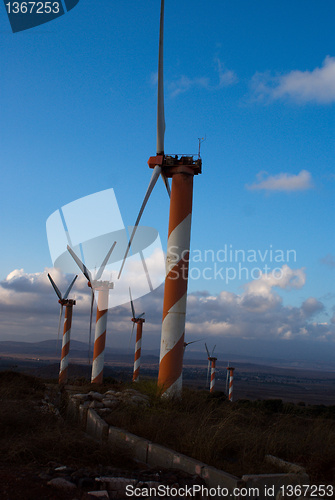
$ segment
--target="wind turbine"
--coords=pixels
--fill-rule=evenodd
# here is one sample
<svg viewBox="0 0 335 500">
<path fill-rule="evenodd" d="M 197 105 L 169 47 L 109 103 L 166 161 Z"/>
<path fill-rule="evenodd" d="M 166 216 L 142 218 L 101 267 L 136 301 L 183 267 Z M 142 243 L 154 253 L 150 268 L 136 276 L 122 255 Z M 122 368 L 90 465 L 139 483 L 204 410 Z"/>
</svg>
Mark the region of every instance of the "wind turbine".
<svg viewBox="0 0 335 500">
<path fill-rule="evenodd" d="M 68 244 L 67 249 L 77 264 L 88 281 L 88 285 L 91 289 L 91 300 L 90 321 L 89 344 L 90 346 L 93 308 L 94 300 L 94 291 L 99 291 L 96 318 L 94 346 L 91 379 L 91 383 L 101 384 L 103 380 L 104 356 L 106 336 L 109 290 L 114 288 L 114 284 L 112 282 L 100 280 L 111 254 L 117 242 L 114 242 L 107 254 L 94 278 L 92 277 L 91 273 L 71 248 Z"/>
<path fill-rule="evenodd" d="M 133 325 L 131 335 L 131 339 L 135 324 L 137 325 L 136 339 L 135 346 L 134 368 L 133 375 L 133 382 L 139 382 L 140 362 L 141 353 L 142 333 L 142 328 L 145 321 L 143 317 L 145 313 L 144 312 L 137 316 L 136 316 L 131 294 L 131 291 L 129 287 L 130 300 L 132 313 L 133 317 L 132 318 Z"/>
<path fill-rule="evenodd" d="M 167 396 L 180 396 L 182 388 L 182 370 L 184 347 L 184 338 L 188 276 L 193 188 L 193 176 L 201 173 L 202 162 L 199 155 L 166 155 L 164 151 L 164 138 L 165 128 L 163 78 L 163 39 L 164 17 L 164 0 L 161 1 L 158 70 L 157 136 L 156 155 L 149 158 L 148 164 L 153 170 L 152 176 L 130 238 L 124 259 L 118 277 L 120 276 L 136 230 L 146 205 L 159 176 L 161 175 L 169 193 L 168 178 L 172 178 L 166 265 L 166 275 L 164 293 L 163 311 L 158 385 L 161 393 Z"/>
<path fill-rule="evenodd" d="M 208 348 L 205 342 L 205 345 L 208 357 L 208 361 L 207 378 L 207 386 L 208 384 L 209 375 L 209 371 L 211 372 L 210 383 L 210 392 L 214 392 L 215 382 L 215 369 L 217 358 L 213 356 L 214 351 L 216 346 L 215 345 L 210 355 Z"/>
<path fill-rule="evenodd" d="M 62 316 L 64 306 L 66 307 L 65 311 L 64 326 L 62 341 L 62 347 L 60 367 L 59 376 L 59 384 L 66 384 L 68 377 L 69 352 L 70 344 L 70 337 L 72 321 L 72 313 L 73 307 L 76 303 L 76 301 L 68 298 L 68 296 L 78 276 L 77 274 L 70 284 L 63 297 L 59 289 L 49 273 L 48 272 L 48 277 L 59 299 L 58 301 L 60 304 L 60 313 L 58 331 L 58 340 L 59 336 Z"/>
<path fill-rule="evenodd" d="M 229 373 L 229 390 L 228 399 L 231 403 L 233 400 L 233 377 L 235 368 L 233 367 L 228 363 L 227 372 L 227 377 Z"/>
</svg>

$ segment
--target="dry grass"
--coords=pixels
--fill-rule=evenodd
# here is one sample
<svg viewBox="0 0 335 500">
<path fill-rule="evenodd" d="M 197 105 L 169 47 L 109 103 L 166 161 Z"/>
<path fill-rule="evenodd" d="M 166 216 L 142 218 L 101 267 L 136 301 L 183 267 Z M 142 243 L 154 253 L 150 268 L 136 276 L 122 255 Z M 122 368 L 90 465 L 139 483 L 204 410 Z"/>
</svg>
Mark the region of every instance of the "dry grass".
<svg viewBox="0 0 335 500">
<path fill-rule="evenodd" d="M 224 397 L 212 397 L 208 392 L 200 391 L 184 390 L 182 400 L 167 400 L 159 398 L 155 391 L 155 384 L 145 383 L 135 387 L 150 395 L 151 406 L 140 410 L 130 406 L 116 409 L 109 420 L 110 424 L 124 428 L 136 434 L 239 476 L 245 474 L 279 472 L 265 461 L 265 455 L 271 454 L 292 462 L 299 463 L 305 467 L 312 481 L 330 482 L 335 480 L 335 431 L 334 418 L 314 417 L 309 416 L 311 409 L 305 408 L 305 415 L 300 407 L 289 407 L 289 414 L 286 407 L 280 401 L 228 403 Z"/>
<path fill-rule="evenodd" d="M 38 464 L 45 465 L 50 461 L 77 467 L 105 465 L 117 467 L 133 467 L 132 460 L 120 450 L 112 450 L 107 446 L 102 446 L 85 436 L 81 431 L 41 405 L 41 401 L 47 391 L 50 396 L 57 395 L 58 389 L 57 385 L 52 389 L 48 388 L 37 378 L 12 372 L 1 372 L 0 377 L 0 427 L 2 431 L 0 435 L 0 463 L 18 465 Z"/>
<path fill-rule="evenodd" d="M 150 406 L 141 408 L 125 405 L 114 410 L 109 420 L 110 425 L 117 426 L 188 455 L 238 476 L 245 474 L 278 472 L 266 463 L 265 455 L 269 454 L 305 466 L 312 482 L 330 484 L 335 481 L 335 413 L 332 407 L 313 407 L 285 404 L 277 400 L 258 401 L 254 402 L 242 401 L 230 404 L 222 393 L 217 393 L 212 396 L 206 391 L 184 390 L 182 400 L 168 400 L 157 396 L 156 381 L 136 383 L 132 387 L 150 396 Z M 24 464 L 35 463 L 45 464 L 52 461 L 78 467 L 98 464 L 122 467 L 133 467 L 129 457 L 122 455 L 122 450 L 114 450 L 101 446 L 86 437 L 80 431 L 52 413 L 42 411 L 40 402 L 47 390 L 51 396 L 57 396 L 58 384 L 46 387 L 38 378 L 4 371 L 0 375 L 0 426 L 2 430 L 0 437 L 0 463 Z M 92 389 L 104 392 L 111 387 L 121 389 L 120 383 L 111 380 L 102 386 L 93 387 L 82 380 L 74 390 L 86 393 Z"/>
</svg>

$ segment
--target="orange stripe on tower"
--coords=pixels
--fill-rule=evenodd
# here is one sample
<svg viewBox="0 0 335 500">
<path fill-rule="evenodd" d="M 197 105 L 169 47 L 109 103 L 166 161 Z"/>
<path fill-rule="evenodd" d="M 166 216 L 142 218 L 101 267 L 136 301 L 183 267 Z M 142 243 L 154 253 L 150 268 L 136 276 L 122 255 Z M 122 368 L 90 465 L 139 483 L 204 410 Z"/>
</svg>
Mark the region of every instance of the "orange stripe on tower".
<svg viewBox="0 0 335 500">
<path fill-rule="evenodd" d="M 188 265 L 189 259 L 189 252 L 185 252 L 185 257 L 180 260 L 167 275 L 165 283 L 165 294 L 164 298 L 163 321 L 165 317 L 174 304 L 180 300 L 187 292 Z M 185 279 L 177 279 L 178 277 L 184 275 Z"/>
<path fill-rule="evenodd" d="M 100 354 L 104 352 L 105 347 L 106 335 L 106 330 L 95 340 L 94 344 L 94 348 L 93 359 L 96 359 Z"/>
<path fill-rule="evenodd" d="M 193 174 L 181 173 L 174 171 L 172 178 L 169 225 L 166 265 L 167 276 L 165 281 L 161 343 L 160 362 L 158 381 L 159 390 L 165 395 L 180 395 L 182 387 L 182 369 L 184 349 L 184 336 L 186 313 L 186 309 L 190 240 L 192 204 L 193 184 Z"/>
<path fill-rule="evenodd" d="M 172 181 L 174 193 L 171 192 L 170 210 L 169 219 L 169 225 L 168 236 L 170 236 L 171 232 L 184 220 L 187 215 L 191 215 L 192 211 L 193 185 L 193 175 L 181 174 L 175 174 Z M 178 199 L 178 204 L 174 203 L 174 199 Z"/>
<path fill-rule="evenodd" d="M 170 350 L 162 359 L 160 364 L 159 371 L 158 384 L 162 391 L 164 392 L 169 389 L 174 382 L 181 376 L 182 372 L 183 355 L 184 347 L 184 333 L 176 345 L 174 350 Z"/>
<path fill-rule="evenodd" d="M 59 384 L 64 384 L 67 382 L 68 376 L 69 351 L 70 347 L 70 337 L 72 321 L 72 312 L 73 306 L 76 302 L 73 300 L 65 300 L 61 303 L 66 306 L 65 307 L 64 329 L 63 330 L 62 345 L 61 358 L 59 376 Z"/>
<path fill-rule="evenodd" d="M 98 290 L 98 302 L 96 318 L 95 334 L 93 358 L 91 380 L 92 383 L 102 384 L 103 380 L 104 356 L 106 336 L 108 305 L 109 287 L 103 285 Z"/>
</svg>

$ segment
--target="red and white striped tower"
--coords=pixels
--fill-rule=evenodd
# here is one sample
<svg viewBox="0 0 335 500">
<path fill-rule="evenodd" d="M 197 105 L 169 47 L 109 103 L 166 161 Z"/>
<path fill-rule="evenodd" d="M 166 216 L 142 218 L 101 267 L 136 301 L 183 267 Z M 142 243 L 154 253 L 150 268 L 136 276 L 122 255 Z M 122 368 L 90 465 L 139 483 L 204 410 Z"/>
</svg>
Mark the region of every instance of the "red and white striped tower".
<svg viewBox="0 0 335 500">
<path fill-rule="evenodd" d="M 132 320 L 137 326 L 136 338 L 135 351 L 134 365 L 133 378 L 133 382 L 139 382 L 140 362 L 141 353 L 142 333 L 142 327 L 145 320 L 144 318 L 132 318 Z"/>
<path fill-rule="evenodd" d="M 113 283 L 106 281 L 97 281 L 92 284 L 95 291 L 98 291 L 98 301 L 96 317 L 95 335 L 91 379 L 91 383 L 102 384 L 103 380 L 104 356 L 106 337 L 109 290 L 113 288 Z"/>
<path fill-rule="evenodd" d="M 59 383 L 64 385 L 67 381 L 68 375 L 68 365 L 70 342 L 70 338 L 72 319 L 72 312 L 73 306 L 76 302 L 67 298 L 78 276 L 76 275 L 68 287 L 64 295 L 62 295 L 59 289 L 50 274 L 48 273 L 48 277 L 53 288 L 57 295 L 59 299 L 58 301 L 60 305 L 60 312 L 58 330 L 58 338 L 60 331 L 62 317 L 63 307 L 66 306 L 64 325 L 62 341 L 62 347 L 60 368 L 59 375 Z M 57 341 L 57 347 L 58 345 L 58 339 Z"/>
<path fill-rule="evenodd" d="M 234 367 L 228 366 L 227 369 L 229 373 L 229 391 L 228 398 L 231 403 L 233 400 L 233 373 L 235 369 Z"/>
<path fill-rule="evenodd" d="M 64 299 L 60 299 L 59 302 L 62 306 L 65 306 L 64 331 L 63 329 L 62 345 L 61 358 L 59 376 L 59 384 L 66 384 L 68 379 L 69 350 L 70 348 L 70 339 L 72 320 L 72 311 L 73 307 L 76 303 L 76 300 Z"/>
<path fill-rule="evenodd" d="M 164 292 L 163 313 L 161 340 L 160 362 L 158 380 L 158 385 L 163 394 L 170 396 L 181 395 L 182 385 L 182 370 L 184 346 L 184 339 L 188 277 L 191 224 L 193 188 L 193 176 L 201 171 L 200 164 L 191 157 L 183 157 L 179 158 L 165 157 L 166 166 L 163 170 L 166 177 L 172 177 L 168 238 L 166 264 L 166 275 Z"/>
<path fill-rule="evenodd" d="M 115 241 L 109 250 L 99 269 L 93 281 L 91 273 L 68 244 L 67 249 L 81 270 L 88 281 L 88 285 L 91 289 L 91 299 L 90 334 L 91 337 L 91 329 L 94 300 L 94 291 L 98 291 L 98 301 L 96 321 L 94 347 L 92 368 L 91 379 L 91 383 L 101 384 L 103 380 L 104 356 L 106 336 L 109 290 L 114 288 L 114 283 L 107 281 L 101 281 L 100 278 L 102 277 L 104 270 L 115 247 L 117 241 Z"/>
<path fill-rule="evenodd" d="M 211 370 L 210 387 L 210 392 L 214 392 L 215 382 L 215 370 L 217 357 L 209 357 L 208 359 L 211 363 Z"/>
</svg>

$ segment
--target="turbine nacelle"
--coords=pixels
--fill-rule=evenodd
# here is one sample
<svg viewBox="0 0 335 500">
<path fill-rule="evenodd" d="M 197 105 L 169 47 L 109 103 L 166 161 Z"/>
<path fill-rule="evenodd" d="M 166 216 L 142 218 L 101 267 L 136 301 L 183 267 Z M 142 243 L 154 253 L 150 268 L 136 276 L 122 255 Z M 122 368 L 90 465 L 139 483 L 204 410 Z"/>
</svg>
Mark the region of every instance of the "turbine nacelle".
<svg viewBox="0 0 335 500">
<path fill-rule="evenodd" d="M 100 291 L 108 289 L 114 289 L 114 284 L 113 282 L 97 280 L 92 280 L 89 282 L 89 286 L 96 291 Z"/>
<path fill-rule="evenodd" d="M 59 299 L 58 302 L 62 306 L 72 306 L 76 304 L 76 301 L 72 299 Z"/>
<path fill-rule="evenodd" d="M 197 175 L 201 173 L 202 163 L 201 158 L 197 155 L 157 155 L 149 158 L 148 163 L 149 167 L 154 169 L 156 166 L 160 167 L 165 178 L 171 178 L 175 172 L 175 168 L 177 167 L 180 174 L 181 168 L 184 168 L 186 173 L 193 175 Z"/>
</svg>

